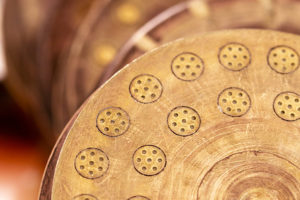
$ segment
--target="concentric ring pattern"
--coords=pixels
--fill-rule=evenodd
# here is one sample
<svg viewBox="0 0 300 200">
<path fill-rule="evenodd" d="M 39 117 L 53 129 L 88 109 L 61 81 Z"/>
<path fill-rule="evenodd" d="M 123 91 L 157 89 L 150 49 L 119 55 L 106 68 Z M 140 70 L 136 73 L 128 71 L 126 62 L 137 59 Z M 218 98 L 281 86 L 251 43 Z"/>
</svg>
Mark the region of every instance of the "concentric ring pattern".
<svg viewBox="0 0 300 200">
<path fill-rule="evenodd" d="M 199 200 L 225 200 L 240 199 L 300 200 L 300 120 L 299 119 L 300 70 L 294 66 L 288 73 L 279 73 L 277 71 L 283 69 L 270 66 L 270 51 L 283 46 L 287 50 L 293 49 L 293 55 L 298 55 L 300 50 L 300 37 L 294 35 L 264 30 L 229 30 L 187 38 L 174 42 L 149 53 L 139 59 L 131 63 L 92 95 L 75 121 L 61 150 L 53 179 L 52 198 L 54 200 L 77 198 L 81 193 L 98 199 L 199 199 Z M 196 55 L 205 63 L 205 68 L 200 77 L 186 82 L 181 73 L 174 73 L 174 57 L 188 51 L 189 55 Z M 227 58 L 233 60 L 229 62 L 235 63 L 235 59 L 247 59 L 247 62 L 243 60 L 241 67 L 231 71 L 219 60 L 220 51 L 229 44 L 238 44 L 236 54 L 245 50 L 245 54 L 235 57 L 235 54 L 228 58 L 230 52 L 226 52 Z M 108 108 L 122 108 L 124 119 L 117 115 L 114 119 L 105 113 L 99 118 L 99 112 Z M 88 152 L 88 160 L 76 160 L 83 149 L 101 149 L 95 158 Z M 101 125 L 101 119 L 110 120 L 108 124 Z M 74 167 L 74 162 L 78 162 L 79 170 Z M 99 173 L 90 179 L 91 173 Z M 126 129 L 120 128 L 125 121 Z M 118 132 L 108 132 L 118 128 Z M 273 59 L 271 63 L 280 62 Z M 191 68 L 185 67 L 188 73 Z"/>
</svg>

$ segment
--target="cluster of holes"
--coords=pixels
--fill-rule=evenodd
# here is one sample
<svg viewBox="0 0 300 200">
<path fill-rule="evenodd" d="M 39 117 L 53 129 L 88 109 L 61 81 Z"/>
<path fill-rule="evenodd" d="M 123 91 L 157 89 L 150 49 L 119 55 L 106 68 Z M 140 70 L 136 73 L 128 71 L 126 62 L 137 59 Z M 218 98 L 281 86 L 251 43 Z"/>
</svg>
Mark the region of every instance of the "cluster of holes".
<svg viewBox="0 0 300 200">
<path fill-rule="evenodd" d="M 84 150 L 83 150 L 76 156 L 75 163 L 75 167 L 78 173 L 82 176 L 86 178 L 92 178 L 92 179 L 101 177 L 101 176 L 107 171 L 109 163 L 108 157 L 106 156 L 104 152 L 99 149 L 93 148 L 89 148 Z"/>
<path fill-rule="evenodd" d="M 113 107 L 109 107 L 99 112 L 97 119 L 97 127 L 99 131 L 105 135 L 113 137 L 119 136 L 125 133 L 128 129 L 130 124 L 129 117 L 126 111 L 122 110 L 121 108 Z"/>
<path fill-rule="evenodd" d="M 295 93 L 287 92 L 285 92 L 280 94 L 275 98 L 274 105 L 274 109 L 276 114 L 281 118 L 285 120 L 292 121 L 296 120 L 300 118 L 300 96 Z"/>
<path fill-rule="evenodd" d="M 227 115 L 236 117 L 244 115 L 249 109 L 250 107 L 250 98 L 248 94 L 243 90 L 239 88 L 227 88 L 220 93 L 218 101 L 218 105 L 219 105 L 223 113 L 227 114 Z"/>
<path fill-rule="evenodd" d="M 129 90 L 132 97 L 136 100 L 141 103 L 150 103 L 154 102 L 158 99 L 159 99 L 162 93 L 162 85 L 158 79 L 152 75 L 144 74 L 136 77 L 131 81 Z"/>
<path fill-rule="evenodd" d="M 199 129 L 201 122 L 200 117 L 196 110 L 192 108 L 185 106 L 181 106 L 173 109 L 169 114 L 167 120 L 169 129 L 174 133 L 177 135 L 182 136 L 188 136 L 194 134 Z"/>
<path fill-rule="evenodd" d="M 138 148 L 134 154 L 133 158 L 133 162 L 136 170 L 140 173 L 147 176 L 157 175 L 159 173 L 163 170 L 166 164 L 166 159 L 165 155 L 161 149 L 155 146 L 147 145 L 139 148 Z"/>
<path fill-rule="evenodd" d="M 268 62 L 270 67 L 274 70 L 279 73 L 289 73 L 294 71 L 298 68 L 299 64 L 299 56 L 295 50 L 289 47 L 285 46 L 278 46 L 271 49 L 268 56 Z"/>
<path fill-rule="evenodd" d="M 204 69 L 204 65 L 202 60 L 200 57 L 193 53 L 181 53 L 174 58 L 171 65 L 171 69 L 173 73 L 178 79 L 186 81 L 191 81 L 195 80 L 200 77 Z"/>
<path fill-rule="evenodd" d="M 238 71 L 243 69 L 249 65 L 250 63 L 250 53 L 249 51 L 244 45 L 235 43 L 231 43 L 227 45 L 226 45 L 220 49 L 219 58 L 220 63 L 226 68 L 231 70 Z"/>
</svg>

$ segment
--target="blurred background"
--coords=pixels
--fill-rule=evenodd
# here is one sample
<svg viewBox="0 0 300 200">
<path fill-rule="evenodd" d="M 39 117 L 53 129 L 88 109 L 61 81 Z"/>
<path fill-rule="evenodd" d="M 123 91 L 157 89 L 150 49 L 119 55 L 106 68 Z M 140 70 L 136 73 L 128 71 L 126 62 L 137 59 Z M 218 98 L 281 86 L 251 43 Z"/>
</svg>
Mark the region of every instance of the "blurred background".
<svg viewBox="0 0 300 200">
<path fill-rule="evenodd" d="M 37 199 L 42 176 L 52 149 L 64 127 L 77 110 L 93 91 L 129 62 L 146 52 L 163 44 L 188 35 L 228 28 L 250 28 L 273 29 L 300 34 L 300 0 L 153 0 L 149 1 L 139 0 L 0 0 L 0 130 L 0 200 L 30 200 Z"/>
</svg>

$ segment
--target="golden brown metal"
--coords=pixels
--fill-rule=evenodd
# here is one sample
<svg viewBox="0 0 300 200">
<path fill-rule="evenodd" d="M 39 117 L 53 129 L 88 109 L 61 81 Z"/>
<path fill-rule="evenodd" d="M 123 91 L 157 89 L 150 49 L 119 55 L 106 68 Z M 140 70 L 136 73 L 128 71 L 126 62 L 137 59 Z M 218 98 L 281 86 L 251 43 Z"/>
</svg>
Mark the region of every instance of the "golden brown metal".
<svg viewBox="0 0 300 200">
<path fill-rule="evenodd" d="M 250 199 L 295 200 L 300 199 L 300 123 L 299 119 L 300 111 L 300 72 L 299 68 L 290 73 L 280 73 L 273 69 L 268 60 L 269 52 L 277 46 L 283 46 L 293 49 L 293 55 L 286 51 L 286 58 L 293 58 L 300 50 L 300 37 L 292 34 L 263 30 L 245 30 L 214 32 L 178 40 L 148 53 L 131 63 L 115 75 L 92 95 L 67 127 L 50 161 L 42 189 L 41 199 L 53 200 L 68 199 L 77 199 L 83 195 L 92 199 L 168 199 L 243 200 Z M 247 67 L 237 71 L 225 68 L 219 58 L 219 52 L 228 44 L 243 44 L 241 51 L 247 51 L 250 61 Z M 204 71 L 196 80 L 181 80 L 172 71 L 172 63 L 175 57 L 185 52 L 193 53 L 188 56 L 179 57 L 180 68 L 190 69 L 186 73 L 191 73 L 198 68 L 186 61 L 197 62 L 195 55 L 203 61 Z M 234 60 L 238 63 L 243 63 L 244 57 L 239 57 L 239 49 L 232 54 L 226 53 L 228 61 Z M 99 123 L 105 123 L 103 127 L 115 132 L 109 134 L 99 130 Z M 148 101 L 158 89 L 162 95 L 153 97 L 154 101 Z M 156 84 L 152 82 L 157 79 L 162 87 Z M 291 62 L 281 60 L 288 65 L 292 66 Z M 119 115 L 118 108 L 123 110 Z M 134 97 L 132 91 L 138 93 Z M 121 129 L 122 125 L 129 128 Z M 136 81 L 133 87 L 132 81 Z"/>
</svg>

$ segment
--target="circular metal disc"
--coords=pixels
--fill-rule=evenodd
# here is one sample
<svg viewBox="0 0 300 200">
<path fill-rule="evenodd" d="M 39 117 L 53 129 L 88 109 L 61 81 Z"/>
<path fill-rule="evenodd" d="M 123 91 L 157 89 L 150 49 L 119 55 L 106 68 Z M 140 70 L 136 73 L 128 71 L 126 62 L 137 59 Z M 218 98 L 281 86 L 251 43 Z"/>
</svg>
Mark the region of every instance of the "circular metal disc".
<svg viewBox="0 0 300 200">
<path fill-rule="evenodd" d="M 300 37 L 295 35 L 264 30 L 229 30 L 201 35 L 176 41 L 155 50 L 134 61 L 118 73 L 92 95 L 66 130 L 54 154 L 45 178 L 49 185 L 45 185 L 41 190 L 54 200 L 78 198 L 82 195 L 89 195 L 95 199 L 203 199 L 207 200 L 226 199 L 300 199 L 300 120 L 300 75 L 299 66 Z"/>
</svg>

